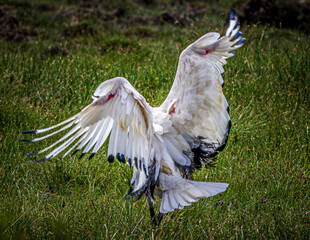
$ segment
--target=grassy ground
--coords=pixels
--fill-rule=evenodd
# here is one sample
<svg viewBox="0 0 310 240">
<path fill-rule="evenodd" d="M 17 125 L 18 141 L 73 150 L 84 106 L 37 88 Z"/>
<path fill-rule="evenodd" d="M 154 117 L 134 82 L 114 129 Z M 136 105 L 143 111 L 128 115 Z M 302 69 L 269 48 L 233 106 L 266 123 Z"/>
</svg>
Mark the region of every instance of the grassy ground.
<svg viewBox="0 0 310 240">
<path fill-rule="evenodd" d="M 124 199 L 131 176 L 131 170 L 117 162 L 111 165 L 107 163 L 105 148 L 91 161 L 68 157 L 64 160 L 55 159 L 43 164 L 34 164 L 24 154 L 43 148 L 55 139 L 36 144 L 21 143 L 16 140 L 21 137 L 20 130 L 34 129 L 52 125 L 78 112 L 91 101 L 91 94 L 102 81 L 117 76 L 125 76 L 153 106 L 158 106 L 165 98 L 172 84 L 177 65 L 177 59 L 181 51 L 203 33 L 213 30 L 223 32 L 229 7 L 226 1 L 212 2 L 205 6 L 198 2 L 195 6 L 204 7 L 205 13 L 196 15 L 183 23 L 161 21 L 163 9 L 160 5 L 136 3 L 127 3 L 123 15 L 110 17 L 117 4 L 96 7 L 103 17 L 93 18 L 80 10 L 68 18 L 60 13 L 60 20 L 55 19 L 55 15 L 60 12 L 60 2 L 36 1 L 32 3 L 16 0 L 2 3 L 12 7 L 12 11 L 19 23 L 12 34 L 12 40 L 0 39 L 0 103 L 0 239 L 58 238 L 79 239 L 87 238 L 122 239 L 126 238 L 167 239 L 232 239 L 310 239 L 309 145 L 310 51 L 309 37 L 298 31 L 243 25 L 242 30 L 247 42 L 228 63 L 224 77 L 226 81 L 224 92 L 229 103 L 233 125 L 229 141 L 225 151 L 219 155 L 217 167 L 200 171 L 195 176 L 195 180 L 228 182 L 230 186 L 225 193 L 199 202 L 165 217 L 157 229 L 151 226 L 148 208 L 144 200 L 136 202 Z M 189 6 L 175 6 L 164 0 L 166 10 L 173 12 L 187 11 Z M 138 24 L 132 16 L 133 12 L 148 19 Z M 16 31 L 22 29 L 24 40 L 16 39 Z M 49 10 L 38 10 L 42 3 L 48 3 Z M 71 8 L 72 1 L 67 1 L 63 9 Z M 52 46 L 57 46 L 58 52 L 51 51 Z M 72 23 L 75 17 L 80 20 Z"/>
</svg>

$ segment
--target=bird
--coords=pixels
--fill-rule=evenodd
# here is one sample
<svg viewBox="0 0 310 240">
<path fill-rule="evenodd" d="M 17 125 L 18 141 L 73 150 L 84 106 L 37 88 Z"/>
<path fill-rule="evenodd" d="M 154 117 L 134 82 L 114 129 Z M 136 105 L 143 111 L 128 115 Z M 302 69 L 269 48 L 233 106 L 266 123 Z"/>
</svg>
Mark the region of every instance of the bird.
<svg viewBox="0 0 310 240">
<path fill-rule="evenodd" d="M 223 150 L 227 143 L 231 125 L 228 103 L 223 93 L 224 80 L 222 76 L 224 72 L 223 66 L 227 63 L 226 59 L 231 57 L 235 54 L 235 50 L 241 47 L 245 41 L 240 30 L 240 23 L 235 10 L 231 9 L 229 13 L 229 24 L 224 36 L 214 32 L 207 33 L 183 50 L 179 58 L 178 65 L 174 81 L 167 97 L 159 107 L 152 107 L 140 93 L 124 77 L 117 77 L 102 82 L 93 93 L 92 97 L 93 101 L 80 112 L 57 125 L 37 130 L 21 131 L 22 134 L 46 134 L 33 139 L 18 138 L 24 142 L 35 142 L 40 141 L 67 130 L 55 143 L 36 153 L 29 153 L 25 155 L 45 155 L 34 163 L 44 162 L 62 154 L 61 160 L 73 151 L 72 155 L 81 152 L 80 159 L 86 154 L 90 153 L 89 159 L 93 158 L 108 138 L 107 162 L 113 163 L 115 159 L 133 168 L 128 194 L 124 197 L 140 199 L 144 195 L 149 208 L 150 216 L 153 222 L 158 224 L 166 213 L 189 206 L 200 199 L 208 198 L 226 191 L 228 183 L 193 181 L 193 172 L 205 166 L 212 165 L 217 154 Z M 161 199 L 159 212 L 155 215 L 154 204 L 157 198 Z"/>
</svg>

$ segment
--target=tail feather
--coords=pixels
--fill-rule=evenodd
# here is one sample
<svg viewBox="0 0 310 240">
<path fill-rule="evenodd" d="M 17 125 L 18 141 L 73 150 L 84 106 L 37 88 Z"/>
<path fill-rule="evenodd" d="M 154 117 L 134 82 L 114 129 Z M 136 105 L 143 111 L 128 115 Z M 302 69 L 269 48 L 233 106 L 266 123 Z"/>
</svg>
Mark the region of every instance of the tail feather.
<svg viewBox="0 0 310 240">
<path fill-rule="evenodd" d="M 165 175 L 161 181 L 163 188 L 167 189 L 163 194 L 161 203 L 160 212 L 165 213 L 170 212 L 176 209 L 182 209 L 186 206 L 192 205 L 190 203 L 197 202 L 199 199 L 211 197 L 218 194 L 223 192 L 227 189 L 228 185 L 227 183 L 202 182 L 193 181 L 185 179 L 179 176 L 171 176 Z"/>
</svg>

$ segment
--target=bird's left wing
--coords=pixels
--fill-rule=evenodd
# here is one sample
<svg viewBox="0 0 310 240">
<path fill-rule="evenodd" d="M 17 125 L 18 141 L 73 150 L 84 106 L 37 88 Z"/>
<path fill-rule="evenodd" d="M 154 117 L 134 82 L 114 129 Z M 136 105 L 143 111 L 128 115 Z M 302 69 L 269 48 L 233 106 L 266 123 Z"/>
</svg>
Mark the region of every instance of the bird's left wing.
<svg viewBox="0 0 310 240">
<path fill-rule="evenodd" d="M 115 157 L 120 161 L 134 167 L 134 172 L 131 184 L 134 184 L 134 190 L 137 191 L 143 186 L 148 175 L 148 167 L 151 165 L 150 158 L 151 143 L 153 135 L 153 125 L 152 112 L 151 108 L 142 95 L 138 93 L 130 83 L 124 78 L 119 77 L 103 82 L 95 91 L 93 97 L 94 101 L 79 113 L 68 119 L 56 125 L 44 129 L 29 131 L 23 131 L 22 133 L 27 134 L 31 133 L 36 134 L 44 133 L 54 129 L 54 132 L 34 139 L 19 139 L 20 141 L 35 142 L 45 139 L 65 130 L 70 129 L 66 134 L 53 144 L 35 154 L 40 154 L 52 149 L 47 155 L 37 162 L 42 162 L 55 157 L 63 152 L 62 158 L 69 154 L 73 150 L 77 151 L 82 150 L 82 156 L 91 151 L 90 159 L 94 156 L 110 135 L 108 150 L 108 161 L 113 162 Z"/>
</svg>

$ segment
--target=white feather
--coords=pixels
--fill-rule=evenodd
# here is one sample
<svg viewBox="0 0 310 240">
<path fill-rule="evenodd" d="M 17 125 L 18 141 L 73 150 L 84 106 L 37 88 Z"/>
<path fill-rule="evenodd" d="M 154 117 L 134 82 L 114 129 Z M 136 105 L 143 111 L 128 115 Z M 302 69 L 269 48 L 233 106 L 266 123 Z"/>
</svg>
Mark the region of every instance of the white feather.
<svg viewBox="0 0 310 240">
<path fill-rule="evenodd" d="M 96 144 L 96 145 L 93 150 L 92 153 L 96 153 L 102 145 L 103 145 L 107 138 L 113 126 L 113 120 L 108 117 L 107 120 L 106 118 L 103 124 L 105 125 L 101 128 L 103 128 L 103 134 L 101 134 L 101 135 Z"/>
<path fill-rule="evenodd" d="M 89 141 L 97 131 L 98 127 L 100 127 L 100 125 L 101 121 L 98 123 L 93 125 L 87 133 L 85 137 L 83 139 L 79 146 L 78 145 L 77 150 L 79 150 L 83 148 Z"/>
</svg>

